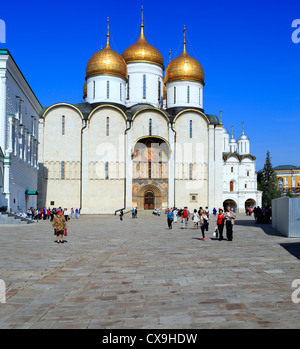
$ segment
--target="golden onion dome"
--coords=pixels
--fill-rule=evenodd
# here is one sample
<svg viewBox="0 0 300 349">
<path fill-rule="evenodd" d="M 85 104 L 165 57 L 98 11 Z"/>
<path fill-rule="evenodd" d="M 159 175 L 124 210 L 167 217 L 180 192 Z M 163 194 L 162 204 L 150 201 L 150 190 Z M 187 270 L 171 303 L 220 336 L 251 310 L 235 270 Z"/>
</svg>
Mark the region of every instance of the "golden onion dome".
<svg viewBox="0 0 300 349">
<path fill-rule="evenodd" d="M 84 99 L 87 95 L 87 81 L 85 81 L 83 89 L 83 97 Z"/>
<path fill-rule="evenodd" d="M 163 58 L 159 51 L 154 47 L 147 42 L 144 35 L 144 26 L 145 25 L 141 24 L 141 29 L 140 36 L 136 43 L 127 48 L 123 53 L 122 56 L 127 63 L 136 62 L 144 62 L 156 64 L 160 66 L 164 70 Z"/>
<path fill-rule="evenodd" d="M 191 80 L 200 82 L 204 85 L 204 72 L 202 67 L 200 63 L 194 58 L 188 55 L 186 48 L 186 43 L 184 39 L 184 46 L 182 54 L 178 57 L 174 58 L 169 64 L 166 69 L 165 74 L 165 83 L 177 80 Z"/>
<path fill-rule="evenodd" d="M 90 59 L 87 65 L 86 70 L 86 78 L 93 76 L 98 75 L 111 75 L 120 77 L 127 80 L 127 67 L 126 63 L 120 54 L 116 52 L 110 47 L 109 42 L 109 33 L 107 33 L 107 42 L 105 47 L 99 51 L 94 54 Z"/>
</svg>

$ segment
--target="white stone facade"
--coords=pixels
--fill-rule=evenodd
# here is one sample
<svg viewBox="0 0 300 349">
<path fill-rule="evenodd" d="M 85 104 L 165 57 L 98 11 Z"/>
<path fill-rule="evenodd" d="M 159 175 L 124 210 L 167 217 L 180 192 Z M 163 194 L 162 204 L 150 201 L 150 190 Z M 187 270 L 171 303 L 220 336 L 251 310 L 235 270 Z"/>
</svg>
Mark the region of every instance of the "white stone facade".
<svg viewBox="0 0 300 349">
<path fill-rule="evenodd" d="M 250 146 L 250 140 L 243 132 L 236 143 L 232 133 L 230 140 L 228 131 L 224 127 L 223 134 L 223 141 L 222 139 L 223 151 L 223 199 L 225 206 L 228 205 L 232 207 L 239 212 L 245 212 L 245 208 L 260 206 L 262 205 L 262 192 L 257 190 L 257 174 L 255 168 L 255 157 L 249 154 Z"/>
<path fill-rule="evenodd" d="M 1 79 L 0 84 L 0 145 L 3 155 L 3 166 L 0 177 L 0 199 L 0 208 L 14 212 L 25 212 L 28 208 L 37 206 L 37 187 L 38 161 L 38 132 L 39 114 L 42 107 L 7 49 L 0 49 L 0 75 Z"/>
</svg>

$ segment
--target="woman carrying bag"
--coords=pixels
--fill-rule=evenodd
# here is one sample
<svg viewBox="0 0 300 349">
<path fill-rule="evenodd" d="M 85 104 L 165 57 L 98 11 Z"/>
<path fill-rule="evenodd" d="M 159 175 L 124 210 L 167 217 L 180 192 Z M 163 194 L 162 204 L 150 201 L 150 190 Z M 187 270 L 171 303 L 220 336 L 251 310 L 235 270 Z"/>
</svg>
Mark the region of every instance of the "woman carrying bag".
<svg viewBox="0 0 300 349">
<path fill-rule="evenodd" d="M 200 226 L 202 234 L 202 239 L 200 240 L 205 240 L 205 235 L 204 231 L 207 230 L 208 222 L 208 218 L 204 210 L 202 209 L 200 212 Z"/>
<path fill-rule="evenodd" d="M 225 217 L 224 213 L 222 209 L 219 209 L 219 212 L 216 224 L 217 230 L 218 228 L 219 237 L 219 241 L 223 240 L 223 233 Z"/>
</svg>

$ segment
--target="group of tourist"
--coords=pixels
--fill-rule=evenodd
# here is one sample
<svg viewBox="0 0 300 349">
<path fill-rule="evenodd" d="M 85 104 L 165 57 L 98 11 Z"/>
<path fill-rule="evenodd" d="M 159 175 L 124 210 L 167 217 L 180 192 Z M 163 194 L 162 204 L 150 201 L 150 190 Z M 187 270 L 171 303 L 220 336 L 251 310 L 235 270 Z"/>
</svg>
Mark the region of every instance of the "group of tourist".
<svg viewBox="0 0 300 349">
<path fill-rule="evenodd" d="M 271 221 L 272 214 L 272 210 L 270 206 L 265 206 L 261 208 L 258 206 L 253 209 L 253 214 L 255 219 L 258 224 L 270 223 Z"/>
<path fill-rule="evenodd" d="M 216 238 L 220 241 L 224 239 L 223 235 L 224 225 L 226 228 L 226 236 L 228 241 L 232 241 L 233 237 L 233 231 L 234 219 L 236 218 L 235 214 L 232 209 L 228 206 L 225 212 L 220 207 L 217 217 L 216 223 L 215 234 Z M 187 207 L 185 207 L 182 209 L 172 208 L 165 211 L 166 216 L 169 229 L 172 229 L 172 223 L 177 223 L 180 216 L 182 225 L 181 229 L 187 229 L 188 224 L 191 214 Z M 195 209 L 191 218 L 193 222 L 194 229 L 201 229 L 202 236 L 201 240 L 205 240 L 205 234 L 208 230 L 209 224 L 209 211 L 207 206 L 204 210 L 201 206 L 199 210 Z M 216 216 L 217 212 L 215 208 L 213 210 L 213 215 Z"/>
<path fill-rule="evenodd" d="M 52 208 L 52 209 L 44 207 L 44 208 L 39 210 L 31 207 L 27 211 L 27 218 L 35 220 L 43 220 L 50 219 L 50 221 L 54 221 L 53 220 L 58 211 L 61 211 L 63 216 L 67 222 L 70 218 L 74 218 L 78 219 L 79 217 L 79 210 L 77 207 L 75 210 L 71 208 L 70 214 L 67 208 L 62 209 L 61 207 L 57 208 Z"/>
</svg>

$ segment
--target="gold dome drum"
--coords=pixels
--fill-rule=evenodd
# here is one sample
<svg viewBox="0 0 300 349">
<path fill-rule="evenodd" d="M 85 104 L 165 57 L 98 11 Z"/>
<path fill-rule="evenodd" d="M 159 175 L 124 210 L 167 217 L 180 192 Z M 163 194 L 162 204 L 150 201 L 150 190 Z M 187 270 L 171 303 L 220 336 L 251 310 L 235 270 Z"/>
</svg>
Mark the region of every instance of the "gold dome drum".
<svg viewBox="0 0 300 349">
<path fill-rule="evenodd" d="M 109 33 L 107 36 L 107 43 L 105 48 L 95 53 L 90 59 L 87 65 L 86 70 L 86 78 L 96 75 L 111 75 L 120 77 L 127 80 L 127 67 L 126 63 L 120 54 L 111 49 L 109 42 Z"/>
<path fill-rule="evenodd" d="M 185 46 L 185 41 L 184 43 L 184 48 L 182 54 L 178 57 L 172 60 L 169 64 L 166 70 L 165 75 L 165 83 L 177 80 L 189 80 L 201 82 L 204 85 L 204 72 L 202 67 L 200 63 L 195 59 L 187 54 Z"/>
<path fill-rule="evenodd" d="M 135 62 L 146 62 L 150 63 L 157 64 L 163 68 L 161 69 L 164 69 L 163 62 L 163 58 L 159 51 L 156 48 L 149 44 L 145 38 L 144 33 L 144 26 L 142 23 L 141 27 L 141 31 L 140 36 L 136 43 L 127 48 L 123 53 L 122 56 L 126 62 L 126 63 Z"/>
</svg>

